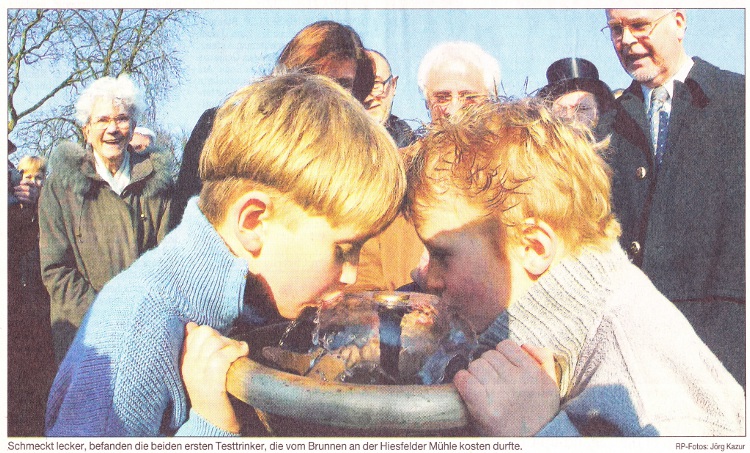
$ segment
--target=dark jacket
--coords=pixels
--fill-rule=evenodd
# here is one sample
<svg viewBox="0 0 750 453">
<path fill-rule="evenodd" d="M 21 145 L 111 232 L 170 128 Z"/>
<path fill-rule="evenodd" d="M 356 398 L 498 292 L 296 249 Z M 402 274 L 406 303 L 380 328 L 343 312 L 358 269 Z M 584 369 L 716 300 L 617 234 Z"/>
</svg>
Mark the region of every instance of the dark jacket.
<svg viewBox="0 0 750 453">
<path fill-rule="evenodd" d="M 609 159 L 613 169 L 613 198 L 615 211 L 623 225 L 622 244 L 636 264 L 640 265 L 658 288 L 671 300 L 693 300 L 727 298 L 745 302 L 745 78 L 741 75 L 722 70 L 697 58 L 684 84 L 675 81 L 666 152 L 657 176 L 648 135 L 648 124 L 641 87 L 635 82 L 618 99 L 624 109 L 616 120 Z"/>
<path fill-rule="evenodd" d="M 407 122 L 391 114 L 384 125 L 387 130 L 396 143 L 396 145 L 400 148 L 406 147 L 414 142 L 416 138 L 413 131 Z"/>
<path fill-rule="evenodd" d="M 44 432 L 44 414 L 48 392 L 56 370 L 51 338 L 49 297 L 41 279 L 39 251 L 39 229 L 36 203 L 32 206 L 16 202 L 8 204 L 8 254 L 7 258 L 8 270 L 7 317 L 8 436 L 42 436 Z"/>
<path fill-rule="evenodd" d="M 204 145 L 212 129 L 218 107 L 214 107 L 205 111 L 198 120 L 184 149 L 178 177 L 176 182 L 175 191 L 170 210 L 170 223 L 168 227 L 170 231 L 181 222 L 187 202 L 191 197 L 199 194 L 202 187 L 202 182 L 199 176 L 199 168 L 200 156 Z"/>
<path fill-rule="evenodd" d="M 118 196 L 96 172 L 93 151 L 84 151 L 78 144 L 66 143 L 57 148 L 50 163 L 52 174 L 47 180 L 40 196 L 40 238 L 42 278 L 50 294 L 53 336 L 58 363 L 62 359 L 84 315 L 95 296 L 110 279 L 134 262 L 140 255 L 157 244 L 166 234 L 170 200 L 173 187 L 166 156 L 162 153 L 130 154 L 131 182 Z"/>
<path fill-rule="evenodd" d="M 648 135 L 648 124 L 641 87 L 634 82 L 619 99 L 621 109 L 615 122 L 609 159 L 613 169 L 613 207 L 623 226 L 621 242 L 633 261 L 643 269 L 657 288 L 681 310 L 698 334 L 741 384 L 745 384 L 745 109 L 745 76 L 718 69 L 698 58 L 684 83 L 675 82 L 665 156 L 657 174 Z"/>
</svg>

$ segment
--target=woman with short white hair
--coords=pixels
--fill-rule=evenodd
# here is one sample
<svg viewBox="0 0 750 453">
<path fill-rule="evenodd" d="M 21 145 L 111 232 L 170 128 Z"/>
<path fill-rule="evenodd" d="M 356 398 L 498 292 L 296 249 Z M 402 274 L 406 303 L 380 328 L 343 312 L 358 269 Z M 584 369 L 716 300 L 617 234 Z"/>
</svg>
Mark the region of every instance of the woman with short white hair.
<svg viewBox="0 0 750 453">
<path fill-rule="evenodd" d="M 116 78 L 104 77 L 96 80 L 83 92 L 76 105 L 76 118 L 82 127 L 85 141 L 85 148 L 76 143 L 66 142 L 57 147 L 50 160 L 52 172 L 43 189 L 40 199 L 40 235 L 42 276 L 51 298 L 51 317 L 56 359 L 58 363 L 62 360 L 88 307 L 106 282 L 131 264 L 143 253 L 157 244 L 165 234 L 173 185 L 166 156 L 158 152 L 142 155 L 135 153 L 129 145 L 141 107 L 139 90 L 126 74 Z"/>
</svg>

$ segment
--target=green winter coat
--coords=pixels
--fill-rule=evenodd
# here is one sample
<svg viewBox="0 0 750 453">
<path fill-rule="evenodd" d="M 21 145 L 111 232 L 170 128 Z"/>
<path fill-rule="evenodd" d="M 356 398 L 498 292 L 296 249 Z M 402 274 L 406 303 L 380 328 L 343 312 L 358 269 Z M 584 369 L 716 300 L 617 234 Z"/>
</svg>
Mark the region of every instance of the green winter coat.
<svg viewBox="0 0 750 453">
<path fill-rule="evenodd" d="M 42 277 L 49 294 L 53 338 L 57 363 L 62 360 L 86 312 L 96 295 L 109 280 L 133 263 L 141 254 L 157 245 L 166 233 L 173 183 L 164 154 L 157 152 L 142 155 L 130 152 L 131 182 L 118 196 L 96 172 L 93 153 L 73 143 L 64 143 L 57 148 L 50 162 L 52 173 L 45 184 L 40 197 L 39 210 L 41 265 Z"/>
</svg>

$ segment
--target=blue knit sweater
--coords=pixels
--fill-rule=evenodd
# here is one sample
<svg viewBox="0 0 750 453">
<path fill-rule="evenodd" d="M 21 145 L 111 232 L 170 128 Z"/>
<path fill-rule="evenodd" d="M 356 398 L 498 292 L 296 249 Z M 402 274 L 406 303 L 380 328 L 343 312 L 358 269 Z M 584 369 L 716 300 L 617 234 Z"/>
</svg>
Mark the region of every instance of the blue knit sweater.
<svg viewBox="0 0 750 453">
<path fill-rule="evenodd" d="M 248 269 L 247 261 L 233 255 L 221 238 L 197 207 L 197 197 L 188 204 L 182 223 L 154 249 L 143 256 L 104 287 L 86 315 L 75 339 L 57 374 L 49 397 L 46 420 L 46 434 L 50 436 L 138 436 L 183 435 L 218 436 L 231 434 L 213 426 L 190 409 L 180 373 L 180 360 L 185 324 L 189 321 L 210 326 L 225 334 L 243 309 L 243 297 Z"/>
</svg>

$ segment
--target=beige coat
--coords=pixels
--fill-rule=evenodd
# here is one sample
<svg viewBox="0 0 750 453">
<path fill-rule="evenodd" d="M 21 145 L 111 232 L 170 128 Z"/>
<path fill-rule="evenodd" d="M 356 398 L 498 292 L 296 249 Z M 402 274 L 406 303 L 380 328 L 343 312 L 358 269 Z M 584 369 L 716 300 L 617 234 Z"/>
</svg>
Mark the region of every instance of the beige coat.
<svg viewBox="0 0 750 453">
<path fill-rule="evenodd" d="M 391 225 L 380 234 L 370 239 L 364 244 L 360 254 L 356 283 L 347 291 L 372 290 L 394 290 L 413 281 L 409 273 L 418 266 L 424 250 L 424 246 L 417 235 L 414 226 L 402 216 L 398 216 Z"/>
</svg>

